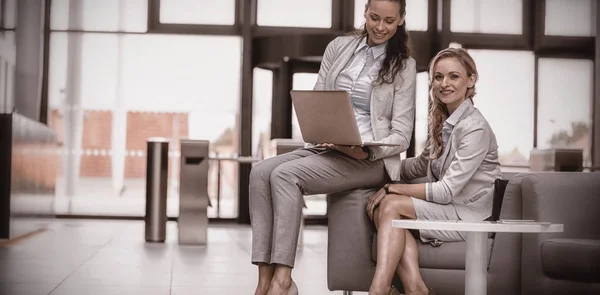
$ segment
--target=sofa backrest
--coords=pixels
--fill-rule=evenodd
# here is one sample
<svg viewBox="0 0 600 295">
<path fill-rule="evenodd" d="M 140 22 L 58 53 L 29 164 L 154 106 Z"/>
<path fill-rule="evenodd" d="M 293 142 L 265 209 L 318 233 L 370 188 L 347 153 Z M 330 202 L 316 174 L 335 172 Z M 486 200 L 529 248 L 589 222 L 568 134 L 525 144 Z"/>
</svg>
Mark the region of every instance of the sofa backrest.
<svg viewBox="0 0 600 295">
<path fill-rule="evenodd" d="M 596 172 L 533 172 L 526 174 L 522 181 L 521 188 L 523 196 L 523 207 L 522 218 L 564 224 L 564 233 L 556 235 L 572 238 L 587 239 L 600 239 L 600 231 L 595 228 L 600 222 L 600 173 Z"/>
</svg>

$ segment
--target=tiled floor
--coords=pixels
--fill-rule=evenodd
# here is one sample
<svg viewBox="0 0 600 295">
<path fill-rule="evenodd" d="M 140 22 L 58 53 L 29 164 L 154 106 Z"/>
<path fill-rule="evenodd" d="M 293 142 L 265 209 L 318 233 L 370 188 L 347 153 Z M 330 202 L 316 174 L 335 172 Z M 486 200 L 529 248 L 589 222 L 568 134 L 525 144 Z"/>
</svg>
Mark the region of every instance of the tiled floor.
<svg viewBox="0 0 600 295">
<path fill-rule="evenodd" d="M 177 224 L 172 222 L 168 223 L 166 243 L 145 243 L 144 238 L 144 223 L 140 221 L 128 221 L 50 220 L 20 219 L 13 222 L 15 230 L 27 228 L 41 227 L 47 230 L 7 246 L 0 247 L 0 295 L 90 295 L 125 294 L 129 295 L 252 294 L 257 280 L 257 269 L 250 264 L 251 232 L 249 226 L 229 225 L 211 225 L 208 230 L 209 245 L 205 246 L 178 246 L 177 241 Z M 298 285 L 301 294 L 339 294 L 343 292 L 329 292 L 326 283 L 326 269 L 327 227 L 312 226 L 305 228 L 303 245 L 299 250 L 293 276 Z"/>
</svg>

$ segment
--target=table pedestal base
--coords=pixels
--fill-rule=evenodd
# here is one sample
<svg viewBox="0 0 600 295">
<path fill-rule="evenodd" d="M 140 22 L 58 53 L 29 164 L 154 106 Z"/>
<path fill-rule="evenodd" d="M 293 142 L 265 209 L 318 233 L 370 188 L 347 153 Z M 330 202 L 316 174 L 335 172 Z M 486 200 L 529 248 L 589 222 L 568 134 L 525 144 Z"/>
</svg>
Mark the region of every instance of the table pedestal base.
<svg viewBox="0 0 600 295">
<path fill-rule="evenodd" d="M 488 262 L 487 247 L 488 232 L 466 232 L 466 265 L 465 288 L 465 295 L 486 295 L 487 291 L 487 266 Z"/>
</svg>

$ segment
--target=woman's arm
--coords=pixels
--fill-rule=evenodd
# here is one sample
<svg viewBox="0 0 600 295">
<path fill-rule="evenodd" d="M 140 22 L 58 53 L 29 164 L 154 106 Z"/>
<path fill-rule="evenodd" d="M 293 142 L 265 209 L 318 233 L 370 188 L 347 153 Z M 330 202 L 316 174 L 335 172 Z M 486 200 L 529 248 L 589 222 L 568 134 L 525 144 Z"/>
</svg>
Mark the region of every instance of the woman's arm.
<svg viewBox="0 0 600 295">
<path fill-rule="evenodd" d="M 400 76 L 396 78 L 395 83 L 399 83 L 395 88 L 392 107 L 392 116 L 390 124 L 390 135 L 377 141 L 384 143 L 393 143 L 399 145 L 390 147 L 384 146 L 379 146 L 371 147 L 373 154 L 372 160 L 399 154 L 407 150 L 409 146 L 414 126 L 416 86 L 416 61 L 412 58 L 407 58 L 404 69 L 400 72 Z"/>
<path fill-rule="evenodd" d="M 406 159 L 401 161 L 400 170 L 400 179 L 406 182 L 410 182 L 411 180 L 427 176 L 427 169 L 429 162 L 429 148 L 427 144 L 426 147 L 423 151 L 418 157 L 414 157 Z"/>
<path fill-rule="evenodd" d="M 416 184 L 388 184 L 388 192 L 392 194 L 411 196 L 421 199 L 426 200 L 426 183 L 418 183 Z"/>
<path fill-rule="evenodd" d="M 325 90 L 325 84 L 326 78 L 330 68 L 333 64 L 335 60 L 337 52 L 336 46 L 339 39 L 339 37 L 333 40 L 328 44 L 324 53 L 317 79 L 316 83 L 313 88 L 315 90 Z"/>
</svg>

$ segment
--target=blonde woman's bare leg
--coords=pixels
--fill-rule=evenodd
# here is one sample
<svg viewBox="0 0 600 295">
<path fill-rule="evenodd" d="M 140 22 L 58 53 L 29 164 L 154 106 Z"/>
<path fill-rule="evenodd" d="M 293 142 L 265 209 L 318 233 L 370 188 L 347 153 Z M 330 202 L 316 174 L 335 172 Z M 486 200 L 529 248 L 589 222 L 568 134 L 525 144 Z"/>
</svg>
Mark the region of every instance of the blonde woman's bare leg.
<svg viewBox="0 0 600 295">
<path fill-rule="evenodd" d="M 428 294 L 428 288 L 424 282 L 420 273 L 420 269 L 418 263 L 418 248 L 415 239 L 409 231 L 405 229 L 405 233 L 406 239 L 404 252 L 396 271 L 402 282 L 406 294 Z"/>
<path fill-rule="evenodd" d="M 369 292 L 370 295 L 388 294 L 390 290 L 394 273 L 395 273 L 406 250 L 408 231 L 396 228 L 392 228 L 392 220 L 401 218 L 408 219 L 416 219 L 416 214 L 410 197 L 397 195 L 388 195 L 382 201 L 380 205 L 376 210 L 374 216 L 375 223 L 378 230 L 377 239 L 377 262 L 375 274 Z M 408 268 L 412 272 L 415 268 Z"/>
</svg>

